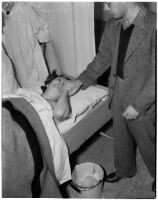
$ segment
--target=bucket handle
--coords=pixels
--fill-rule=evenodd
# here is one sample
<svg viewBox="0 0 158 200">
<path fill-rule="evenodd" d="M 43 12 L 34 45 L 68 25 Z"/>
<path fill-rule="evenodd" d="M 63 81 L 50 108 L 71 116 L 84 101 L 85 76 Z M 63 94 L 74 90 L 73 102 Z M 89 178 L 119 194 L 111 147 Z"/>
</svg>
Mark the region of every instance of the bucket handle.
<svg viewBox="0 0 158 200">
<path fill-rule="evenodd" d="M 70 186 L 79 193 L 81 193 L 81 191 L 72 181 L 70 185 Z M 103 180 L 99 180 L 99 182 L 97 183 L 98 184 L 92 187 L 87 188 L 89 189 L 95 187 L 99 184 L 101 184 L 99 183 Z"/>
<path fill-rule="evenodd" d="M 73 182 L 70 184 L 73 189 L 79 193 L 81 193 L 81 191 Z"/>
</svg>

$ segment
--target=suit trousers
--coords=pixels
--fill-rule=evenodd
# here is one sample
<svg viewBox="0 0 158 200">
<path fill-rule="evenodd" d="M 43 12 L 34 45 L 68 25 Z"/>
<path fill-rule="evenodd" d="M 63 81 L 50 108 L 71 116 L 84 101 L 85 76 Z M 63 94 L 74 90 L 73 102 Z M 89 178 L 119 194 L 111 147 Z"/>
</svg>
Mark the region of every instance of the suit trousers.
<svg viewBox="0 0 158 200">
<path fill-rule="evenodd" d="M 140 115 L 137 119 L 133 120 L 126 120 L 122 115 L 124 111 L 122 105 L 123 99 L 121 99 L 124 89 L 124 80 L 118 77 L 117 76 L 116 84 L 111 104 L 111 109 L 113 117 L 114 142 L 114 162 L 116 170 L 116 174 L 121 177 L 131 177 L 135 175 L 137 170 L 136 165 L 136 148 L 138 147 L 140 153 L 147 168 L 149 172 L 152 177 L 156 177 L 155 172 L 156 174 L 156 163 L 155 140 L 156 142 L 155 135 L 155 126 L 148 116 L 142 116 Z"/>
</svg>

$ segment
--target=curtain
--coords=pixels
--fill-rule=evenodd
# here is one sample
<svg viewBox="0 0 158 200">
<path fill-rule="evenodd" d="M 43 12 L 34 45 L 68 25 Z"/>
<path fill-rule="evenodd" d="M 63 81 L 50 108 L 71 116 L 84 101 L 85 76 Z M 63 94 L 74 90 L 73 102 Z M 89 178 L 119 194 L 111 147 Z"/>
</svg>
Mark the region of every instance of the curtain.
<svg viewBox="0 0 158 200">
<path fill-rule="evenodd" d="M 48 23 L 50 32 L 51 33 L 52 41 L 55 52 L 59 65 L 61 71 L 68 76 L 76 78 L 87 66 L 93 59 L 95 55 L 94 27 L 94 2 L 34 2 L 33 5 L 38 14 Z"/>
</svg>

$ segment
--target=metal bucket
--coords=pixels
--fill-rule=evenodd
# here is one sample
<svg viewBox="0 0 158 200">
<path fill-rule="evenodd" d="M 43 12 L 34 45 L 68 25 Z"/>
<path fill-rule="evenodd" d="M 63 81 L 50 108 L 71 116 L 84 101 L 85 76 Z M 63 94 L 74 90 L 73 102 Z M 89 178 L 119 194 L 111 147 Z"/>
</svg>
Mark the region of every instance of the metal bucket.
<svg viewBox="0 0 158 200">
<path fill-rule="evenodd" d="M 101 198 L 103 187 L 104 172 L 101 166 L 91 162 L 85 162 L 87 163 L 82 163 L 78 165 L 76 165 L 73 171 L 72 176 L 72 185 L 71 183 L 72 188 L 76 190 L 79 198 Z"/>
</svg>

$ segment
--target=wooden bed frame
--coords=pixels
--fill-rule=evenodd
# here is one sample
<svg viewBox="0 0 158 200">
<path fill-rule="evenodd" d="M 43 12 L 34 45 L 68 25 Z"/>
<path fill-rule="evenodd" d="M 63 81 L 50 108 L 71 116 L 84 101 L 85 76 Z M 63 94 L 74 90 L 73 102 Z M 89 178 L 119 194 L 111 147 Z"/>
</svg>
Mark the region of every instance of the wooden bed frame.
<svg viewBox="0 0 158 200">
<path fill-rule="evenodd" d="M 109 109 L 107 104 L 107 100 L 103 101 L 102 101 L 91 110 L 87 113 L 87 115 L 83 118 L 74 126 L 69 130 L 63 134 L 63 136 L 68 146 L 69 152 L 70 154 L 79 149 L 80 146 L 87 140 L 98 130 L 103 126 L 110 120 L 112 119 L 111 113 Z M 104 88 L 103 86 L 99 86 L 100 88 Z"/>
</svg>

